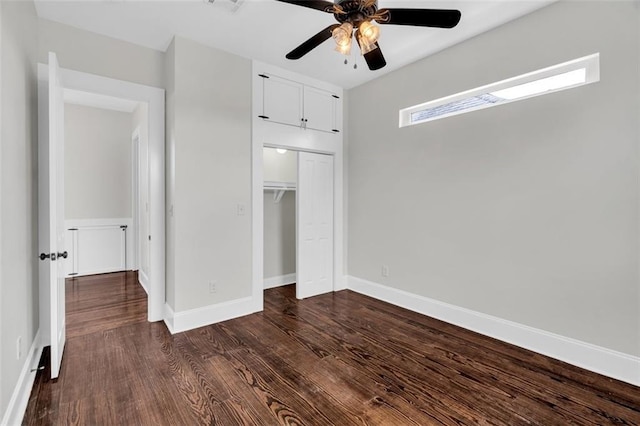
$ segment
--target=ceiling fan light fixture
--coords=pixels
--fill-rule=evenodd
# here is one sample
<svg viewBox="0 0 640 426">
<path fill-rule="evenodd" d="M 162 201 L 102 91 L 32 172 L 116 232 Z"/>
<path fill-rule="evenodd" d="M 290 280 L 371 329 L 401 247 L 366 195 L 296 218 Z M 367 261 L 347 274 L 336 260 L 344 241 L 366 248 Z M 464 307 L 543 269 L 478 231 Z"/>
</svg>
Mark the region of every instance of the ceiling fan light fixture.
<svg viewBox="0 0 640 426">
<path fill-rule="evenodd" d="M 335 50 L 342 54 L 347 56 L 350 55 L 351 49 L 351 43 L 346 44 L 348 45 L 336 45 L 336 46 Z"/>
<path fill-rule="evenodd" d="M 361 52 L 362 56 L 378 48 L 378 46 L 374 43 L 376 42 L 370 42 L 368 39 L 358 32 L 358 42 Z"/>
<path fill-rule="evenodd" d="M 359 27 L 359 33 L 371 44 L 375 44 L 378 40 L 380 35 L 380 31 L 379 27 L 375 25 L 370 21 L 363 21 Z"/>
<path fill-rule="evenodd" d="M 353 26 L 350 22 L 346 22 L 341 25 L 332 31 L 332 36 L 337 45 L 335 50 L 343 54 L 348 55 L 350 54 L 352 38 L 353 30 Z"/>
</svg>

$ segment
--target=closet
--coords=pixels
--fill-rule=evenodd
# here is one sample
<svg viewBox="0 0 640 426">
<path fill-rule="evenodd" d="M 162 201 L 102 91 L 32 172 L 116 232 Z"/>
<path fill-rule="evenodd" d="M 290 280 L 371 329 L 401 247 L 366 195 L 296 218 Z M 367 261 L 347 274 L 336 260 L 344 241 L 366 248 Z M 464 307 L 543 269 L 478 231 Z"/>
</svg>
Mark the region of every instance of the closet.
<svg viewBox="0 0 640 426">
<path fill-rule="evenodd" d="M 263 148 L 264 172 L 264 264 L 264 289 L 295 283 L 296 279 L 296 200 L 297 178 L 297 152 L 283 149 Z"/>
<path fill-rule="evenodd" d="M 331 292 L 343 288 L 343 185 L 342 88 L 269 65 L 255 62 L 254 66 L 253 85 L 253 173 L 254 226 L 258 230 L 254 234 L 254 297 L 264 297 L 258 291 L 295 282 L 296 298 L 301 299 Z"/>
</svg>

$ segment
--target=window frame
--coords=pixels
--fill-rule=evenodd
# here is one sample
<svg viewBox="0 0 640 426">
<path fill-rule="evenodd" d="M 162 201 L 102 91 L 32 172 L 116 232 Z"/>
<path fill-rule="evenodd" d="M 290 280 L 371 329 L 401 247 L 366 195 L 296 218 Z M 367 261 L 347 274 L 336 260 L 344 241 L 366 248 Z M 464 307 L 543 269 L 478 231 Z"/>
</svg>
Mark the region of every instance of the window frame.
<svg viewBox="0 0 640 426">
<path fill-rule="evenodd" d="M 399 112 L 399 127 L 403 128 L 470 112 L 506 104 L 577 87 L 597 82 L 600 80 L 599 52 L 579 58 L 503 80 L 451 95 L 402 109 Z M 498 91 L 577 70 L 585 69 L 585 81 L 579 83 L 531 94 L 513 99 L 504 99 L 498 102 L 479 105 L 411 122 L 411 117 L 414 113 L 434 108 L 451 103 L 483 95 L 491 94 Z"/>
</svg>

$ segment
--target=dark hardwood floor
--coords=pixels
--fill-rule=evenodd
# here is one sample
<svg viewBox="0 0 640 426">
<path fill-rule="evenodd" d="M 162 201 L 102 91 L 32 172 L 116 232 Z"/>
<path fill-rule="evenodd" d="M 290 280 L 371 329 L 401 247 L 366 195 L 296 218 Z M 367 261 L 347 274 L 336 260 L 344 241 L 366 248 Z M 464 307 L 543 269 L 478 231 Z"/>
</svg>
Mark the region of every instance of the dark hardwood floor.
<svg viewBox="0 0 640 426">
<path fill-rule="evenodd" d="M 349 291 L 297 301 L 293 285 L 266 291 L 264 312 L 171 336 L 163 323 L 146 323 L 146 296 L 131 272 L 75 279 L 67 284 L 68 339 L 60 378 L 51 382 L 48 367 L 38 372 L 23 424 L 134 425 L 256 424 L 261 425 L 392 425 L 471 424 L 500 425 L 640 424 L 640 389 Z M 46 350 L 40 363 L 49 363 Z"/>
</svg>

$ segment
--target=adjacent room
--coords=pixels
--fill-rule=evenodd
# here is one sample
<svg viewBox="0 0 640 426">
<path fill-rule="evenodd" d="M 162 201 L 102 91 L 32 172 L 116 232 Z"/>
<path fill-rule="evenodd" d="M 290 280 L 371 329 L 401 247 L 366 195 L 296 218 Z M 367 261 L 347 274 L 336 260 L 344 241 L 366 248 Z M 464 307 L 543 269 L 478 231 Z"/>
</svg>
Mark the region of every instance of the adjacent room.
<svg viewBox="0 0 640 426">
<path fill-rule="evenodd" d="M 640 3 L 636 0 L 308 0 L 118 1 L 0 0 L 0 425 L 89 424 L 306 424 L 311 425 L 640 424 Z"/>
</svg>

